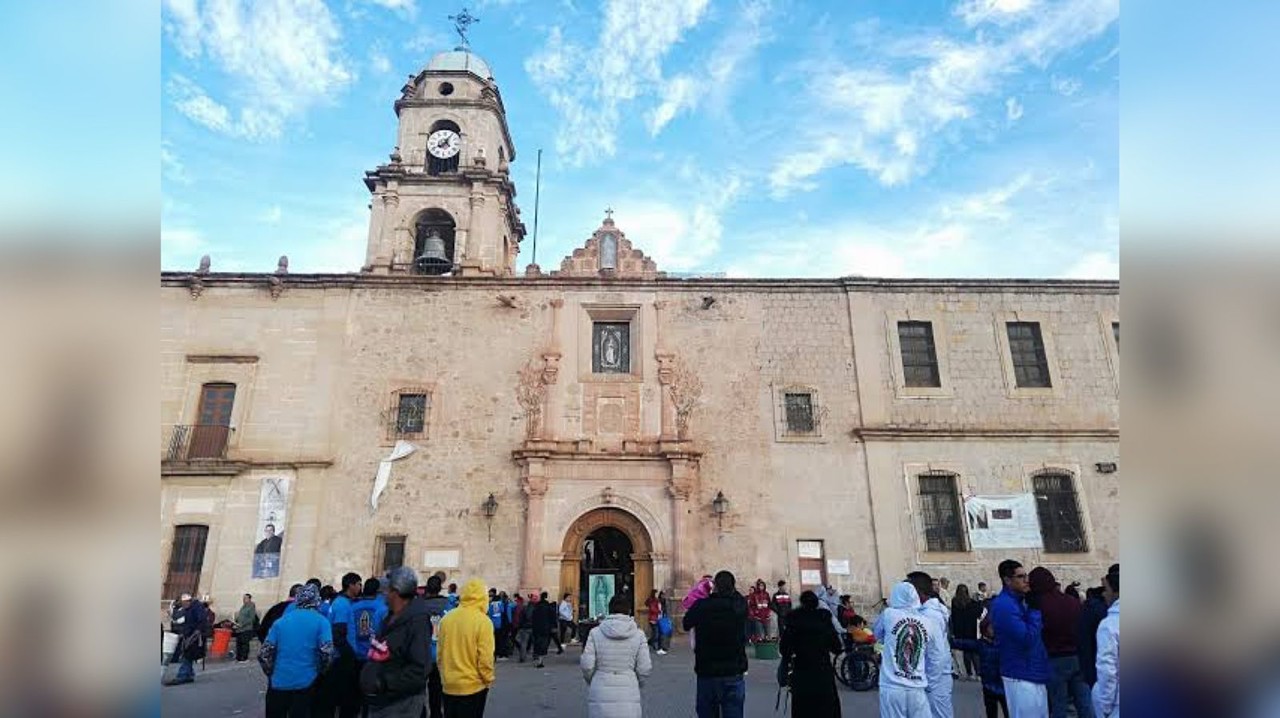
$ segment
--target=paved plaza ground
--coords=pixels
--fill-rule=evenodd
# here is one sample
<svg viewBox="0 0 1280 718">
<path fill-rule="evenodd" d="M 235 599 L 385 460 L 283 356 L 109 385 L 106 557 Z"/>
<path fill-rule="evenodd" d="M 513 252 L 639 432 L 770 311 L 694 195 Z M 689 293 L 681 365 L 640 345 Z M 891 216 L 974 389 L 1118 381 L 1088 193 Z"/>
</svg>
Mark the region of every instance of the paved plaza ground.
<svg viewBox="0 0 1280 718">
<path fill-rule="evenodd" d="M 577 666 L 579 646 L 567 646 L 564 655 L 549 655 L 544 669 L 533 668 L 531 663 L 500 662 L 486 713 L 490 718 L 585 717 L 586 685 Z M 239 716 L 253 718 L 264 715 L 263 698 L 266 682 L 256 663 L 209 662 L 205 671 L 198 671 L 194 684 L 160 688 L 163 716 Z M 681 718 L 694 716 L 694 691 L 693 656 L 682 636 L 675 641 L 669 656 L 654 656 L 654 672 L 643 689 L 644 715 L 656 718 Z M 781 708 L 775 712 L 777 662 L 751 659 L 748 677 L 746 717 L 759 718 L 782 716 Z M 955 684 L 955 718 L 977 718 L 983 714 L 980 686 L 975 682 L 960 681 Z M 844 716 L 878 716 L 878 692 L 855 693 L 840 686 Z"/>
</svg>

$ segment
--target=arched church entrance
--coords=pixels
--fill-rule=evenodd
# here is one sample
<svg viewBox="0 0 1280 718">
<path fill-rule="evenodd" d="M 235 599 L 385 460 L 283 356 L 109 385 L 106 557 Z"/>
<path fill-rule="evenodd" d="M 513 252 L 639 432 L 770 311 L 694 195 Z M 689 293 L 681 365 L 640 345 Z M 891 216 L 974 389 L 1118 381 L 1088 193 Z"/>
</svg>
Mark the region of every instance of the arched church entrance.
<svg viewBox="0 0 1280 718">
<path fill-rule="evenodd" d="M 562 548 L 561 583 L 562 591 L 576 596 L 579 616 L 593 618 L 606 612 L 608 602 L 614 594 L 629 595 L 638 618 L 645 619 L 644 603 L 654 585 L 651 537 L 641 521 L 630 513 L 618 508 L 598 508 L 583 514 L 567 530 Z"/>
</svg>

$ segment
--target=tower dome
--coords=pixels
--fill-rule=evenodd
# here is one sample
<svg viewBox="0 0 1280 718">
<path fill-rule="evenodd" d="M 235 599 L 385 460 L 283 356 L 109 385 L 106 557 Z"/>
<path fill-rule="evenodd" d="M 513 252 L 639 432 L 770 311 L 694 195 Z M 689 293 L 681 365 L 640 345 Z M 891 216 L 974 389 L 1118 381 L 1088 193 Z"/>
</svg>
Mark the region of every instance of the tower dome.
<svg viewBox="0 0 1280 718">
<path fill-rule="evenodd" d="M 470 72 L 485 80 L 493 80 L 492 72 L 487 62 L 478 56 L 465 49 L 458 48 L 454 50 L 439 53 L 432 57 L 427 66 L 427 71 L 465 71 Z"/>
</svg>

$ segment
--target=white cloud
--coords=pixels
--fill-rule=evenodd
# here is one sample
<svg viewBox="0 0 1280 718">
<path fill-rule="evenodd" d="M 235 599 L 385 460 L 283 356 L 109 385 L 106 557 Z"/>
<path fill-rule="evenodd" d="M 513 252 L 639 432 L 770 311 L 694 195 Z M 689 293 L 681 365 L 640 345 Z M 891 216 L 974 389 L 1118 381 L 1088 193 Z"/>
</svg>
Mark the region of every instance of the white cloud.
<svg viewBox="0 0 1280 718">
<path fill-rule="evenodd" d="M 160 149 L 162 179 L 179 184 L 186 185 L 191 184 L 192 178 L 188 175 L 184 164 L 174 151 L 171 142 L 162 139 Z"/>
<path fill-rule="evenodd" d="M 403 13 L 408 16 L 413 16 L 417 10 L 415 0 L 367 0 L 373 4 L 391 10 Z"/>
<path fill-rule="evenodd" d="M 696 175 L 686 178 L 687 184 L 671 188 L 670 198 L 624 198 L 619 202 L 615 220 L 632 244 L 654 259 L 661 271 L 686 271 L 700 268 L 719 253 L 724 231 L 722 215 L 743 192 L 745 185 L 736 173 L 729 171 L 720 175 Z M 694 195 L 700 199 L 692 204 L 679 198 Z"/>
<path fill-rule="evenodd" d="M 389 58 L 381 48 L 375 45 L 369 52 L 369 61 L 372 71 L 376 74 L 388 74 L 392 69 L 392 64 Z"/>
<path fill-rule="evenodd" d="M 1081 257 L 1063 273 L 1062 277 L 1072 279 L 1119 279 L 1119 259 L 1115 252 L 1109 251 L 1096 251 L 1087 253 Z"/>
<path fill-rule="evenodd" d="M 267 224 L 279 224 L 283 216 L 282 208 L 278 205 L 273 205 L 265 210 L 259 217 L 260 221 Z"/>
<path fill-rule="evenodd" d="M 1006 110 L 1006 119 L 1011 124 L 1017 122 L 1024 115 L 1024 108 L 1017 98 L 1013 97 L 1008 97 L 1005 102 Z"/>
<path fill-rule="evenodd" d="M 965 0 L 954 8 L 953 14 L 959 17 L 970 27 L 986 22 L 990 22 L 1000 25 L 1011 23 L 1021 19 L 1037 5 L 1037 0 Z"/>
<path fill-rule="evenodd" d="M 616 133 L 623 105 L 660 87 L 663 80 L 661 62 L 687 31 L 699 23 L 709 0 L 608 0 L 604 8 L 604 19 L 596 47 L 588 50 L 567 41 L 560 27 L 552 28 L 545 44 L 525 61 L 525 67 L 534 83 L 562 117 L 555 142 L 557 151 L 568 164 L 580 165 L 610 157 L 616 150 Z M 659 113 L 650 123 L 659 127 L 674 117 L 680 106 L 672 104 L 669 116 L 658 125 Z"/>
<path fill-rule="evenodd" d="M 1077 79 L 1069 77 L 1060 77 L 1055 75 L 1051 78 L 1050 83 L 1052 89 L 1061 95 L 1069 97 L 1077 93 L 1082 87 L 1082 83 Z"/>
<path fill-rule="evenodd" d="M 1018 195 L 1034 183 L 1030 174 L 1022 174 L 1004 185 L 990 189 L 950 198 L 941 203 L 938 213 L 941 218 L 949 219 L 1008 221 L 1014 215 L 1008 204 Z"/>
<path fill-rule="evenodd" d="M 254 139 L 278 138 L 287 122 L 301 116 L 314 106 L 329 102 L 355 78 L 340 53 L 341 32 L 336 21 L 322 0 L 205 0 L 165 0 L 163 16 L 165 29 L 180 52 L 189 59 L 207 58 L 228 78 L 228 94 L 238 109 L 232 110 L 227 100 L 217 100 L 193 81 L 174 75 L 168 86 L 178 109 L 205 127 L 226 134 Z"/>
<path fill-rule="evenodd" d="M 666 125 L 683 110 L 692 110 L 696 108 L 699 95 L 693 78 L 687 75 L 680 75 L 668 80 L 661 92 L 662 102 L 647 115 L 647 122 L 651 136 L 657 136 Z"/>
<path fill-rule="evenodd" d="M 975 39 L 963 41 L 930 35 L 901 38 L 880 38 L 872 25 L 853 35 L 849 45 L 859 57 L 855 65 L 824 64 L 824 72 L 812 79 L 808 91 L 811 121 L 798 146 L 777 161 L 771 181 L 774 196 L 815 187 L 812 177 L 833 166 L 848 165 L 859 167 L 886 186 L 899 185 L 927 171 L 940 143 L 951 133 L 952 126 L 978 113 L 978 100 L 998 92 L 1009 80 L 1030 66 L 1042 66 L 1065 51 L 1090 40 L 1111 25 L 1118 16 L 1118 0 L 1072 0 L 1027 13 L 1026 22 L 992 40 L 980 32 Z M 1022 13 L 1032 6 L 989 4 L 993 12 Z"/>
</svg>

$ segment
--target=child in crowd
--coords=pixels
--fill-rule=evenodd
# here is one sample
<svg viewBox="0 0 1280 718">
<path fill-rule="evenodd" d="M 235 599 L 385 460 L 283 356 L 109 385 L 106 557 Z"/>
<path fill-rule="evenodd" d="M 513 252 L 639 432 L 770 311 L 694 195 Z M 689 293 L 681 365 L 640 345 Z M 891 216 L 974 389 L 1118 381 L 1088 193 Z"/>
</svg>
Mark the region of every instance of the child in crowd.
<svg viewBox="0 0 1280 718">
<path fill-rule="evenodd" d="M 686 613 L 699 601 L 710 596 L 713 588 L 712 576 L 708 575 L 703 575 L 694 585 L 682 600 L 682 607 Z M 694 630 L 689 630 L 690 644 L 690 648 L 693 649 L 695 644 Z"/>
<path fill-rule="evenodd" d="M 961 639 L 952 639 L 953 648 L 965 651 L 975 651 L 979 658 L 979 671 L 981 678 L 984 702 L 987 718 L 998 718 L 998 709 L 1007 718 L 1009 714 L 1003 687 L 999 663 L 999 653 L 994 640 L 994 628 L 989 618 L 982 618 L 979 627 L 981 638 L 977 640 Z"/>
</svg>

